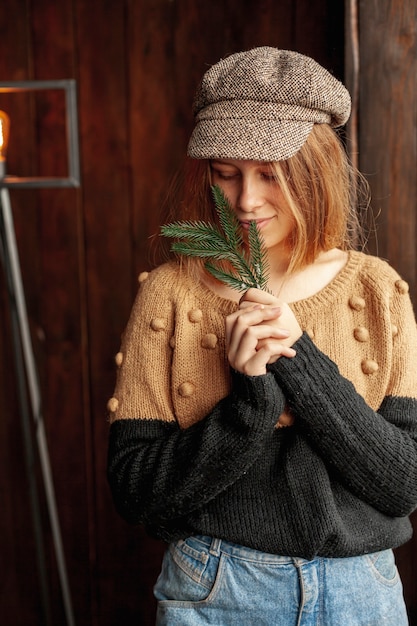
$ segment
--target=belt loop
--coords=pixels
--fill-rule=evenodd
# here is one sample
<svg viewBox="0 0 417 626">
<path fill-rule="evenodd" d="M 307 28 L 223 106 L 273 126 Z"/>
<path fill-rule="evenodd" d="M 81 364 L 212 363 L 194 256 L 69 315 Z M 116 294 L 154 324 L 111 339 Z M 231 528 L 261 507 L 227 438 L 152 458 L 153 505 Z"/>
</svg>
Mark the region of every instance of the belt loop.
<svg viewBox="0 0 417 626">
<path fill-rule="evenodd" d="M 220 555 L 221 544 L 221 540 L 217 538 L 212 538 L 212 539 L 209 551 L 210 554 L 217 557 Z"/>
</svg>

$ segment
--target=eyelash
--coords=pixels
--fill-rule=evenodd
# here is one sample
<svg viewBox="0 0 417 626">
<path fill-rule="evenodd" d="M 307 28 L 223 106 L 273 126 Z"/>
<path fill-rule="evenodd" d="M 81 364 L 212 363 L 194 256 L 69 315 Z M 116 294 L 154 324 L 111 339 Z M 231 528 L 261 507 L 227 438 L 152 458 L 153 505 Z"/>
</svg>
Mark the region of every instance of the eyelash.
<svg viewBox="0 0 417 626">
<path fill-rule="evenodd" d="M 232 180 L 240 175 L 237 174 L 232 174 L 224 173 L 218 170 L 213 170 L 214 174 L 223 180 Z M 268 182 L 273 182 L 276 180 L 275 179 L 274 175 L 266 172 L 264 172 L 260 174 L 263 179 Z"/>
<path fill-rule="evenodd" d="M 215 175 L 217 175 L 220 179 L 225 180 L 230 180 L 238 176 L 237 174 L 228 174 L 221 172 L 217 170 L 214 170 Z"/>
</svg>

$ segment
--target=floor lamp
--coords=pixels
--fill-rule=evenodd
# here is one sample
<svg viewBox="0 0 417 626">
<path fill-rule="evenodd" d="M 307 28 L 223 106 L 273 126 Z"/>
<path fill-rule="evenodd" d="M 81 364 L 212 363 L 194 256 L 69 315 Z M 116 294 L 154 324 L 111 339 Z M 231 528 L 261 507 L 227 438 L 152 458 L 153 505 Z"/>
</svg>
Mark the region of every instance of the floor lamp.
<svg viewBox="0 0 417 626">
<path fill-rule="evenodd" d="M 44 622 L 46 626 L 52 626 L 50 602 L 45 559 L 38 488 L 33 470 L 35 463 L 35 445 L 32 439 L 32 418 L 33 420 L 42 478 L 52 535 L 67 626 L 75 626 L 72 604 L 50 463 L 41 404 L 41 397 L 38 376 L 30 334 L 10 197 L 9 188 L 79 187 L 80 181 L 77 118 L 76 84 L 74 80 L 58 80 L 54 81 L 30 81 L 0 82 L 0 93 L 13 92 L 63 89 L 65 93 L 66 115 L 66 133 L 68 157 L 68 176 L 64 178 L 54 178 L 38 177 L 24 178 L 6 175 L 6 155 L 9 126 L 9 116 L 0 110 L 0 250 L 6 281 L 10 309 L 16 377 L 28 481 L 30 502 L 34 531 Z"/>
</svg>

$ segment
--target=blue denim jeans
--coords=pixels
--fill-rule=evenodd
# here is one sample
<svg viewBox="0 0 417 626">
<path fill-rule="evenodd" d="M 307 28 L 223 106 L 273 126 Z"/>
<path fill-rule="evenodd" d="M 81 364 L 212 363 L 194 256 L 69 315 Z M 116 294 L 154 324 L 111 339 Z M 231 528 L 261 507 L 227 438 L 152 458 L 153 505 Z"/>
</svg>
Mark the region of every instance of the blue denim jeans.
<svg viewBox="0 0 417 626">
<path fill-rule="evenodd" d="M 310 561 L 264 553 L 217 539 L 201 536 L 196 536 L 170 544 L 165 554 L 161 572 L 154 589 L 155 596 L 158 601 L 156 626 L 201 626 L 206 625 L 229 626 L 404 626 L 408 624 L 401 583 L 391 550 L 350 558 L 316 558 Z"/>
</svg>

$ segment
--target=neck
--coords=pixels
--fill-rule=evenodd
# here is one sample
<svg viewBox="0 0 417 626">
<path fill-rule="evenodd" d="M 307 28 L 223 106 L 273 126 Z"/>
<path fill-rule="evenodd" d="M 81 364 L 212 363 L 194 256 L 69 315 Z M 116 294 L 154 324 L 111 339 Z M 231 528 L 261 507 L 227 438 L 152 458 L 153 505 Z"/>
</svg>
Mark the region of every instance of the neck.
<svg viewBox="0 0 417 626">
<path fill-rule="evenodd" d="M 289 269 L 291 261 L 291 251 L 281 248 L 268 249 L 267 256 L 270 280 L 276 282 L 282 281 L 289 277 Z"/>
</svg>

